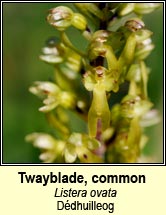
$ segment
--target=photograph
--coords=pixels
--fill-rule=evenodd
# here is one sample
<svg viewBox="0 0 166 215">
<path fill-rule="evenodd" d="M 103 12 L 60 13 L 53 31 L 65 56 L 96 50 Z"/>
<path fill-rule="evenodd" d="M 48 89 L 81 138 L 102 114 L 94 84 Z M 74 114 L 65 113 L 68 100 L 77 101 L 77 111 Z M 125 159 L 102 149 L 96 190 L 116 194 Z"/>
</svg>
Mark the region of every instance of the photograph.
<svg viewBox="0 0 166 215">
<path fill-rule="evenodd" d="M 2 31 L 1 35 L 2 59 L 2 138 L 1 149 L 2 153 L 1 164 L 6 165 L 32 165 L 60 164 L 67 165 L 81 164 L 138 165 L 162 165 L 164 161 L 164 87 L 164 4 L 160 2 L 151 3 L 147 2 L 88 2 L 34 2 L 30 1 L 18 2 L 2 2 Z"/>
</svg>

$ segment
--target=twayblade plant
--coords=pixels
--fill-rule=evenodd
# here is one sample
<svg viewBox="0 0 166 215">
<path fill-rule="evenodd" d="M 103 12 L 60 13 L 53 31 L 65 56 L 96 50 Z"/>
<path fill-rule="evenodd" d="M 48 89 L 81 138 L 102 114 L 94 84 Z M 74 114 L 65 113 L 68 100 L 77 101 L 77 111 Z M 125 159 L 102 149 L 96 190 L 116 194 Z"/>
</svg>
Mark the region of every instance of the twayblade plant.
<svg viewBox="0 0 166 215">
<path fill-rule="evenodd" d="M 49 124 L 57 131 L 55 136 L 44 133 L 33 133 L 26 136 L 26 140 L 32 142 L 34 146 L 41 149 L 40 158 L 42 162 L 49 163 L 127 163 L 147 162 L 141 160 L 142 150 L 149 138 L 144 133 L 144 127 L 153 125 L 158 122 L 158 116 L 157 111 L 153 109 L 153 105 L 148 96 L 147 88 L 149 73 L 150 69 L 146 65 L 145 60 L 154 48 L 151 38 L 152 33 L 145 25 L 142 18 L 144 14 L 150 13 L 160 6 L 160 3 L 102 3 L 74 3 L 75 9 L 66 6 L 59 6 L 49 10 L 47 18 L 48 23 L 54 28 L 59 31 L 59 38 L 54 37 L 48 40 L 40 55 L 40 59 L 45 62 L 52 65 L 54 73 L 52 81 L 37 81 L 31 86 L 29 90 L 43 101 L 43 106 L 38 109 L 45 114 Z M 68 126 L 70 111 L 74 112 L 87 123 L 87 133 L 81 133 L 75 132 Z M 82 50 L 75 46 L 67 33 L 68 28 L 74 28 L 80 31 L 82 39 L 87 41 L 87 45 L 86 50 Z M 126 88 L 126 94 L 117 104 L 109 105 L 113 94 L 118 96 L 121 86 L 125 84 Z"/>
</svg>

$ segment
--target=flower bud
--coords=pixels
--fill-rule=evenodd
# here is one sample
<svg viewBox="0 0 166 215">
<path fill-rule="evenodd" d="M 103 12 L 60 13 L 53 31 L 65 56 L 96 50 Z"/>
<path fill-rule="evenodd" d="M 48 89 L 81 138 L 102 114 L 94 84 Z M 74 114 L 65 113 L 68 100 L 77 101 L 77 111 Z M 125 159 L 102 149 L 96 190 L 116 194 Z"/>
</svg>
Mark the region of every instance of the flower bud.
<svg viewBox="0 0 166 215">
<path fill-rule="evenodd" d="M 47 21 L 48 21 L 50 25 L 54 26 L 57 30 L 62 31 L 66 30 L 69 26 L 73 25 L 76 28 L 80 30 L 85 30 L 87 26 L 87 22 L 85 17 L 81 14 L 77 13 L 75 13 L 69 8 L 65 6 L 60 6 L 55 8 L 51 10 L 50 9 L 50 13 L 47 17 Z"/>
<path fill-rule="evenodd" d="M 62 31 L 63 31 L 71 25 L 73 18 L 74 14 L 72 10 L 69 8 L 65 6 L 59 6 L 55 8 L 54 8 L 49 11 L 50 12 L 48 16 L 47 15 L 47 20 L 50 25 L 54 26 L 57 30 Z"/>
<path fill-rule="evenodd" d="M 72 25 L 76 28 L 80 30 L 85 30 L 87 26 L 87 22 L 84 16 L 78 13 L 74 13 L 74 15 L 72 21 Z"/>
<path fill-rule="evenodd" d="M 80 3 L 75 3 L 75 6 L 83 13 L 88 16 L 88 17 L 93 19 L 93 15 L 94 15 L 100 19 L 102 19 L 104 15 L 102 11 L 98 8 L 96 4 L 92 3 L 82 3 L 84 4 Z"/>
<path fill-rule="evenodd" d="M 141 19 L 137 18 L 131 18 L 133 19 L 128 19 L 130 20 L 126 21 L 125 25 L 130 31 L 135 32 L 141 29 L 146 25 L 144 23 Z"/>
<path fill-rule="evenodd" d="M 98 57 L 99 56 L 100 56 L 104 58 L 107 51 L 107 49 L 102 43 L 98 42 L 94 42 L 90 45 L 88 55 L 91 61 L 92 61 Z"/>
<path fill-rule="evenodd" d="M 94 33 L 92 37 L 92 41 L 95 42 L 103 43 L 106 42 L 108 37 L 109 37 L 110 33 L 109 31 L 103 30 L 99 30 L 95 32 Z"/>
<path fill-rule="evenodd" d="M 121 3 L 120 6 L 119 6 L 117 11 L 119 16 L 124 16 L 130 13 L 134 10 L 134 7 L 135 3 Z"/>
<path fill-rule="evenodd" d="M 138 14 L 142 14 L 140 15 L 144 14 L 147 14 L 152 12 L 161 6 L 161 3 L 135 3 L 134 8 L 134 12 Z"/>
<path fill-rule="evenodd" d="M 107 48 L 105 44 L 105 42 L 106 42 L 109 35 L 109 32 L 105 30 L 100 30 L 98 31 L 97 31 L 93 34 L 89 48 L 89 56 L 91 60 L 92 60 L 98 57 L 99 56 L 105 57 L 106 51 L 107 53 Z"/>
</svg>

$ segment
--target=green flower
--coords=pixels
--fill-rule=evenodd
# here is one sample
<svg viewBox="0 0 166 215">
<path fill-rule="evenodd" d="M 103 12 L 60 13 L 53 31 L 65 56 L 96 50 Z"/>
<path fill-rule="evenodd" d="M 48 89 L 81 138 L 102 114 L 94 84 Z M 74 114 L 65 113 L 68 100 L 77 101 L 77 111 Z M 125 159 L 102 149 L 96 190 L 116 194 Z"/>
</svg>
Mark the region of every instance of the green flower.
<svg viewBox="0 0 166 215">
<path fill-rule="evenodd" d="M 61 106 L 67 108 L 71 108 L 74 106 L 75 100 L 73 94 L 69 93 L 71 92 L 62 91 L 56 84 L 49 82 L 39 82 L 39 81 L 34 83 L 34 86 L 30 87 L 30 92 L 39 97 L 43 99 L 44 106 L 43 106 L 38 110 L 44 112 L 48 112 L 60 105 Z"/>
<path fill-rule="evenodd" d="M 161 3 L 135 3 L 134 10 L 135 13 L 143 15 L 141 14 L 147 14 L 152 12 L 161 6 Z"/>
<path fill-rule="evenodd" d="M 102 66 L 98 66 L 91 71 L 88 71 L 84 76 L 84 84 L 87 90 L 92 91 L 93 91 L 93 96 L 91 105 L 88 114 L 88 121 L 89 135 L 92 137 L 96 137 L 97 131 L 98 122 L 100 121 L 101 122 L 101 126 L 100 130 L 102 131 L 106 130 L 109 126 L 110 120 L 110 112 L 106 94 L 106 91 L 112 91 L 110 90 L 117 91 L 118 89 L 117 80 L 118 74 L 116 77 L 116 73 L 110 72 Z"/>
<path fill-rule="evenodd" d="M 151 52 L 154 48 L 154 44 L 152 42 L 151 38 L 147 38 L 149 39 L 146 39 L 141 42 L 137 44 L 135 52 L 135 58 L 140 60 L 144 60 Z"/>
<path fill-rule="evenodd" d="M 138 118 L 135 118 L 130 121 L 123 119 L 122 118 L 119 122 L 119 127 L 117 133 L 115 133 L 115 136 L 113 142 L 108 146 L 107 159 L 109 163 L 136 163 L 138 158 L 140 154 L 141 131 L 141 129 L 139 123 Z"/>
<path fill-rule="evenodd" d="M 137 96 L 128 95 L 124 97 L 121 103 L 121 116 L 125 117 L 126 118 L 130 118 L 141 117 L 149 111 L 149 110 L 153 105 L 150 101 L 146 100 L 142 100 L 139 96 Z"/>
<path fill-rule="evenodd" d="M 152 12 L 161 6 L 161 3 L 121 3 L 119 7 L 117 8 L 117 12 L 119 16 L 124 16 L 129 14 L 133 12 L 134 12 L 139 15 L 147 14 Z"/>
<path fill-rule="evenodd" d="M 39 56 L 41 60 L 47 63 L 54 64 L 62 63 L 64 60 L 64 55 L 66 51 L 67 48 L 62 44 L 60 43 L 58 43 L 58 41 L 56 37 L 55 37 L 48 39 L 44 48 L 43 46 L 42 52 L 43 53 Z"/>
<path fill-rule="evenodd" d="M 100 143 L 96 140 L 92 138 L 88 137 L 88 135 L 78 133 L 75 133 L 71 134 L 67 142 L 67 143 L 64 154 L 65 158 L 65 161 L 68 163 L 72 163 L 76 161 L 76 159 L 80 159 L 78 160 L 82 163 L 88 163 L 101 162 L 101 158 L 95 155 L 95 153 L 93 153 L 94 150 L 100 147 Z"/>
<path fill-rule="evenodd" d="M 61 162 L 63 159 L 63 153 L 65 146 L 65 142 L 63 141 L 54 139 L 52 136 L 45 133 L 34 133 L 27 135 L 25 139 L 28 142 L 32 142 L 33 146 L 40 149 L 41 151 L 41 155 L 40 153 L 39 159 L 43 161 L 41 162 L 47 163 L 51 163 L 57 161 L 57 162 Z"/>
<path fill-rule="evenodd" d="M 65 6 L 60 6 L 55 8 L 54 8 L 49 11 L 50 12 L 48 16 L 47 15 L 47 20 L 50 25 L 54 26 L 57 30 L 62 31 L 66 30 L 69 26 L 73 25 L 75 27 L 80 30 L 85 30 L 86 28 L 87 23 L 85 17 L 82 15 L 78 13 L 74 13 L 71 9 Z"/>
</svg>

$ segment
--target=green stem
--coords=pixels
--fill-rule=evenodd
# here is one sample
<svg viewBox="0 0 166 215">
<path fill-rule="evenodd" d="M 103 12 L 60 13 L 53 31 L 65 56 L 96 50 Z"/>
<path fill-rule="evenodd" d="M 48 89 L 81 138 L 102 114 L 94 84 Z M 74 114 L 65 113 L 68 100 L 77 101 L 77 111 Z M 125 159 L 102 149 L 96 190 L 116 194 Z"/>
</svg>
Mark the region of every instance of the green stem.
<svg viewBox="0 0 166 215">
<path fill-rule="evenodd" d="M 75 47 L 73 45 L 64 31 L 61 32 L 61 37 L 62 41 L 66 46 L 70 48 L 81 56 L 84 57 L 86 57 L 86 54 L 83 52 L 79 50 Z"/>
</svg>

